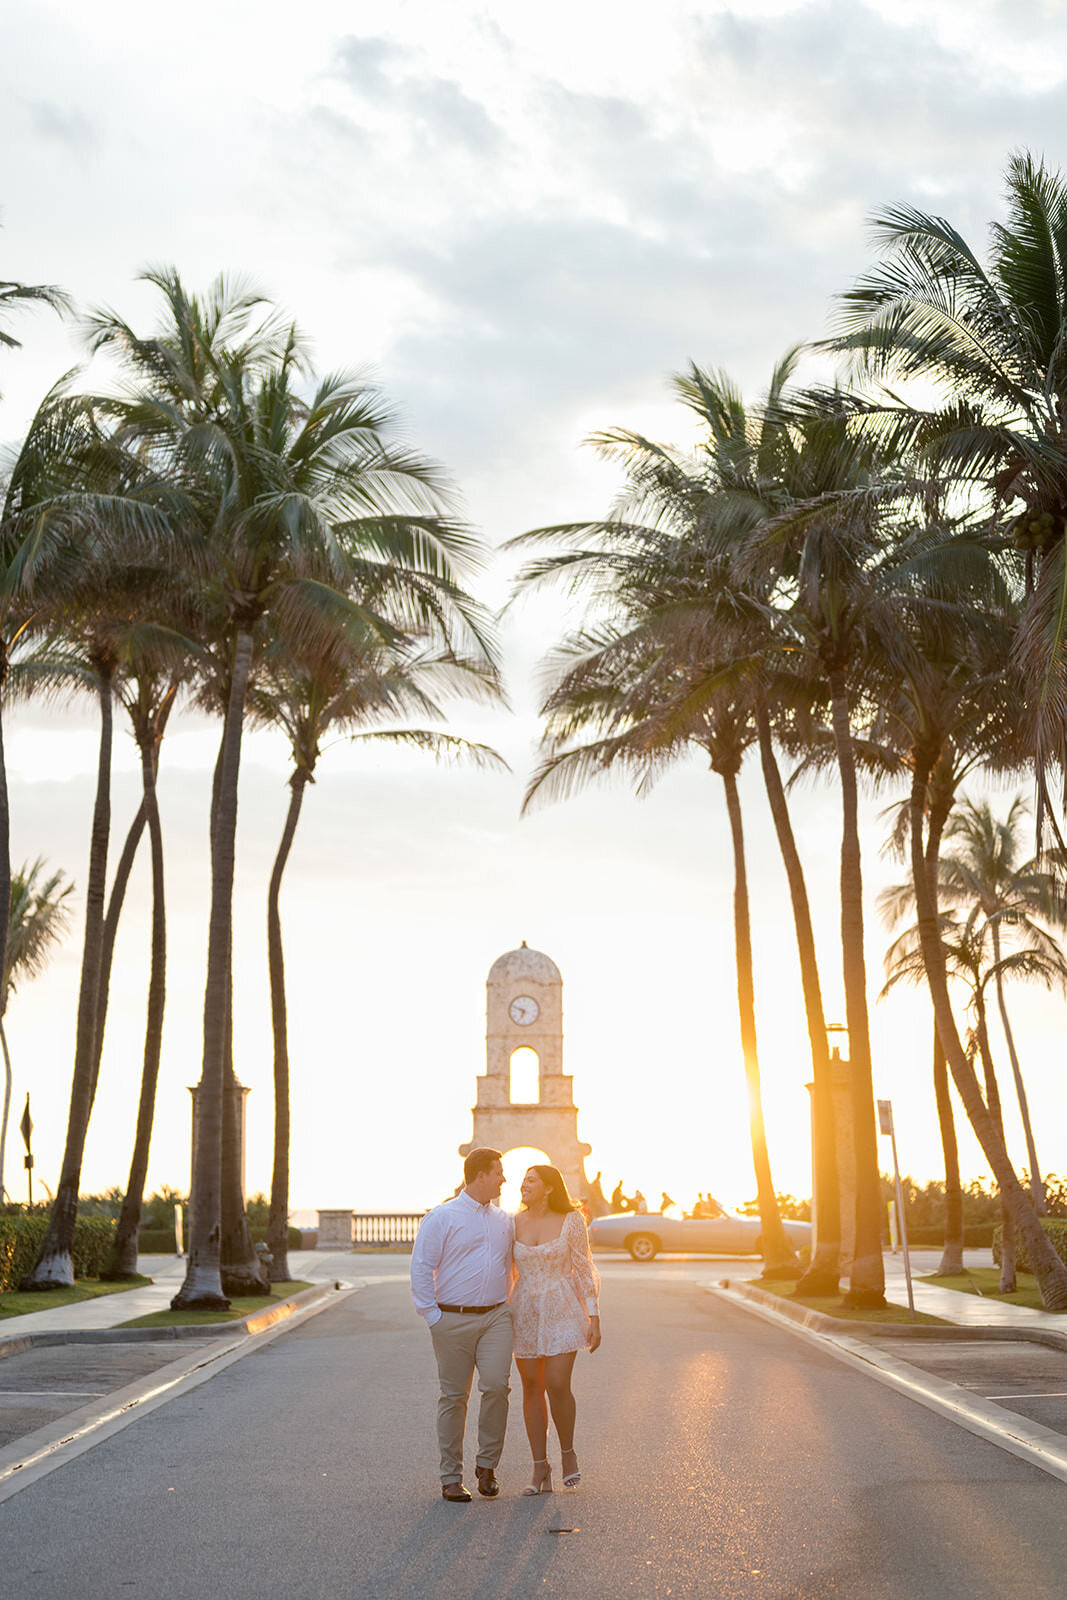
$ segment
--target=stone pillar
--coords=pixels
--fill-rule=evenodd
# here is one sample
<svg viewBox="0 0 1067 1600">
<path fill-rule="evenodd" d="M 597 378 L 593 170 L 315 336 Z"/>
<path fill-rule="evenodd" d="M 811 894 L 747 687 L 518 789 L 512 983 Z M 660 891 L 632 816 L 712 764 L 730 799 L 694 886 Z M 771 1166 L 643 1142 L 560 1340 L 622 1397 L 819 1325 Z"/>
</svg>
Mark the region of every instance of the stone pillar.
<svg viewBox="0 0 1067 1600">
<path fill-rule="evenodd" d="M 351 1209 L 318 1210 L 319 1225 L 317 1249 L 327 1249 L 348 1251 L 352 1249 L 354 1234 L 353 1213 Z"/>
<path fill-rule="evenodd" d="M 856 1196 L 857 1192 L 852 1079 L 850 1061 L 841 1058 L 839 1048 L 833 1047 L 830 1065 L 835 1123 L 840 1205 L 841 1239 L 840 1270 L 842 1278 L 849 1274 L 855 1252 Z"/>
<path fill-rule="evenodd" d="M 245 1199 L 246 1187 L 246 1100 L 251 1090 L 238 1082 L 222 1092 L 234 1094 L 236 1099 L 236 1114 L 235 1121 L 238 1132 L 240 1185 L 242 1205 Z M 197 1108 L 199 1085 L 189 1087 L 192 1103 L 191 1166 L 191 1172 L 195 1172 L 197 1144 Z"/>
</svg>

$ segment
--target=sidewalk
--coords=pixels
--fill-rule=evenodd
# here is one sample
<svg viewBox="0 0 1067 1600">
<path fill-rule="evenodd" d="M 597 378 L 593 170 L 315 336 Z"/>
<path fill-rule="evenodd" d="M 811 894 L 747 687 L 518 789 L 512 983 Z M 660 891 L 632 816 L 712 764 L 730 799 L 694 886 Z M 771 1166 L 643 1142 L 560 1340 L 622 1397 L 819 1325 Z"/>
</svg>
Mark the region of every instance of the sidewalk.
<svg viewBox="0 0 1067 1600">
<path fill-rule="evenodd" d="M 109 1329 L 152 1312 L 166 1310 L 184 1279 L 187 1264 L 185 1257 L 145 1255 L 140 1258 L 139 1266 L 142 1273 L 154 1280 L 151 1284 L 91 1300 L 0 1321 L 0 1345 L 6 1339 L 30 1334 Z M 330 1282 L 353 1283 L 369 1276 L 359 1267 L 374 1265 L 373 1258 L 331 1252 L 289 1251 L 289 1262 L 294 1280 L 306 1280 L 314 1285 Z"/>
<path fill-rule="evenodd" d="M 934 1273 L 940 1262 L 940 1249 L 914 1249 L 910 1253 L 915 1309 L 964 1327 L 1047 1328 L 1067 1334 L 1067 1313 L 1053 1313 L 1010 1304 L 976 1294 L 969 1294 L 918 1281 L 920 1277 Z M 905 1307 L 908 1303 L 903 1255 L 885 1252 L 886 1299 Z M 965 1269 L 989 1268 L 994 1265 L 991 1251 L 983 1248 L 964 1251 Z"/>
</svg>

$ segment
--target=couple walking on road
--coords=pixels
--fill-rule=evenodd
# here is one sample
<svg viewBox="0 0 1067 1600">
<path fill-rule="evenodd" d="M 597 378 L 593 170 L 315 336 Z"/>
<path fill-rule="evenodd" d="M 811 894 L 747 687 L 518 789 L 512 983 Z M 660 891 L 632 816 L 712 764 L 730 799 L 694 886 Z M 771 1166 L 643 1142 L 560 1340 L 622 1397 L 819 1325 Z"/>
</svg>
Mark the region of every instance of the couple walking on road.
<svg viewBox="0 0 1067 1600">
<path fill-rule="evenodd" d="M 463 1444 L 468 1402 L 476 1370 L 481 1394 L 476 1469 L 478 1493 L 493 1499 L 500 1491 L 496 1476 L 507 1424 L 510 1369 L 513 1352 L 522 1382 L 524 1421 L 533 1459 L 532 1478 L 523 1495 L 550 1493 L 553 1485 L 547 1446 L 549 1408 L 559 1437 L 563 1487 L 576 1489 L 581 1477 L 574 1449 L 575 1404 L 570 1382 L 578 1349 L 596 1350 L 601 1342 L 598 1299 L 599 1279 L 592 1261 L 585 1224 L 557 1168 L 541 1164 L 528 1169 L 521 1186 L 522 1208 L 514 1217 L 495 1204 L 505 1181 L 500 1151 L 483 1147 L 471 1151 L 464 1163 L 464 1186 L 455 1197 L 430 1211 L 421 1223 L 412 1253 L 411 1280 L 414 1305 L 430 1329 L 440 1382 L 437 1424 L 443 1499 L 464 1504 L 472 1498 L 463 1483 Z"/>
</svg>

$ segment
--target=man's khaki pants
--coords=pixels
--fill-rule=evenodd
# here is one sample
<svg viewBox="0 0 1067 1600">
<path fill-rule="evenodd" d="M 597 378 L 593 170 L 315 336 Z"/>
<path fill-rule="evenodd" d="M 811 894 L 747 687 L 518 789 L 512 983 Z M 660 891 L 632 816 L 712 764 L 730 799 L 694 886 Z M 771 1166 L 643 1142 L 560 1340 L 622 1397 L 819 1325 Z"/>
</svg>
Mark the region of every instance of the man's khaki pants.
<svg viewBox="0 0 1067 1600">
<path fill-rule="evenodd" d="M 430 1330 L 439 1373 L 440 1389 L 437 1418 L 441 1483 L 461 1482 L 463 1473 L 463 1445 L 468 1403 L 476 1370 L 481 1398 L 479 1413 L 477 1467 L 496 1467 L 502 1452 L 507 1421 L 513 1339 L 510 1309 L 506 1303 L 484 1314 L 443 1313 Z"/>
</svg>

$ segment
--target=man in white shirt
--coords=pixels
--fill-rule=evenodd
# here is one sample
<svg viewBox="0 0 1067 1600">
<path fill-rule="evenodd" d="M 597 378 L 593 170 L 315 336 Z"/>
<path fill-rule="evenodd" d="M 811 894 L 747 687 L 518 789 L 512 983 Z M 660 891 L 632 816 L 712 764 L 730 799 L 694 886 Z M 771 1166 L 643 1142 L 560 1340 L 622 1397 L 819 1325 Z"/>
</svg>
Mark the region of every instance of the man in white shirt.
<svg viewBox="0 0 1067 1600">
<path fill-rule="evenodd" d="M 429 1325 L 440 1381 L 437 1422 L 443 1499 L 453 1503 L 468 1503 L 473 1499 L 463 1483 L 463 1446 L 468 1402 L 476 1369 L 481 1393 L 476 1470 L 478 1493 L 490 1498 L 500 1493 L 495 1471 L 502 1452 L 507 1421 L 512 1353 L 512 1323 L 507 1301 L 512 1276 L 513 1226 L 511 1217 L 495 1204 L 505 1180 L 500 1152 L 485 1147 L 472 1150 L 464 1162 L 464 1186 L 454 1198 L 434 1208 L 422 1219 L 411 1257 L 411 1288 L 416 1309 Z"/>
</svg>

